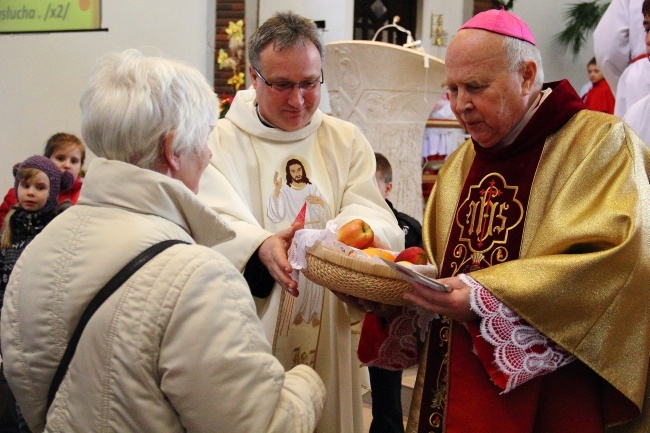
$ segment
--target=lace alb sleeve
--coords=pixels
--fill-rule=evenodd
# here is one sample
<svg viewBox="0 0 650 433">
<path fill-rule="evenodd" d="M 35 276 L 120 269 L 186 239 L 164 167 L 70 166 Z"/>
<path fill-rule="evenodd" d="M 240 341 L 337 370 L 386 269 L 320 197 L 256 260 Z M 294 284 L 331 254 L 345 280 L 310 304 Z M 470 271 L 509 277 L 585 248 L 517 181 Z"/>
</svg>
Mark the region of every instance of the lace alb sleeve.
<svg viewBox="0 0 650 433">
<path fill-rule="evenodd" d="M 575 357 L 528 324 L 512 310 L 506 306 L 474 279 L 462 273 L 459 278 L 471 288 L 470 297 L 471 309 L 481 317 L 480 324 L 480 336 L 494 347 L 494 362 L 502 374 L 507 378 L 504 393 L 509 391 L 535 377 L 549 373 L 574 361 Z"/>
<path fill-rule="evenodd" d="M 391 320 L 386 327 L 380 325 L 380 320 L 368 313 L 362 327 L 358 353 L 361 361 L 370 366 L 374 366 L 392 370 L 402 370 L 417 364 L 422 346 L 431 321 L 439 316 L 414 306 L 407 306 L 402 309 L 401 313 Z"/>
</svg>

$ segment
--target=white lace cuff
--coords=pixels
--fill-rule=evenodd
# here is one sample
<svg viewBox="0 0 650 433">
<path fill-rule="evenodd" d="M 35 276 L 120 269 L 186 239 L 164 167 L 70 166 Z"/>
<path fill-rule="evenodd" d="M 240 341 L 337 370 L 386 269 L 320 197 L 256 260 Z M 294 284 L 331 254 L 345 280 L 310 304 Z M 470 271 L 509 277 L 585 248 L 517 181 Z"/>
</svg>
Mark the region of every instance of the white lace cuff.
<svg viewBox="0 0 650 433">
<path fill-rule="evenodd" d="M 512 310 L 506 306 L 474 279 L 462 273 L 459 278 L 471 288 L 470 297 L 471 309 L 481 317 L 480 330 L 481 337 L 494 346 L 494 361 L 500 372 L 506 376 L 507 380 L 504 393 L 509 391 L 537 376 L 549 373 L 574 361 L 575 357 L 542 334 L 536 329 L 528 324 Z"/>
<path fill-rule="evenodd" d="M 419 358 L 421 346 L 420 342 L 424 342 L 431 320 L 439 316 L 414 306 L 408 306 L 403 308 L 402 313 L 392 320 L 388 326 L 386 339 L 379 348 L 377 358 L 367 363 L 367 365 L 385 368 L 392 370 L 402 370 L 417 364 Z"/>
</svg>

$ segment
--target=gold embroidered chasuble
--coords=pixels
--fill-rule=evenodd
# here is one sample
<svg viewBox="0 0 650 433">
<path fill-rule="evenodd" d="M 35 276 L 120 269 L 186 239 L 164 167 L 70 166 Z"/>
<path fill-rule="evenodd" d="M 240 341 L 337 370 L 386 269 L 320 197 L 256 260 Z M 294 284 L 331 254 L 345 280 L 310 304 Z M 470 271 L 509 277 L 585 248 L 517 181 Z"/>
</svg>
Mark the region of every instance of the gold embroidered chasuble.
<svg viewBox="0 0 650 433">
<path fill-rule="evenodd" d="M 621 394 L 626 402 L 645 412 L 642 417 L 620 431 L 648 431 L 648 390 L 646 386 L 650 353 L 650 189 L 648 182 L 650 159 L 647 147 L 622 122 L 611 116 L 581 110 L 558 131 L 547 138 L 536 170 L 525 212 L 518 260 L 507 261 L 482 269 L 463 269 L 528 323 L 576 357 Z M 474 161 L 475 151 L 470 140 L 446 161 L 427 207 L 423 227 L 424 245 L 438 264 L 443 263 L 459 203 L 461 189 Z M 434 339 L 442 350 L 430 350 L 430 356 L 439 356 L 440 375 L 429 400 L 422 402 L 426 367 L 432 360 L 422 356 L 409 418 L 408 432 L 416 432 L 422 408 L 438 408 L 430 418 L 429 431 L 444 431 L 444 412 L 449 358 L 444 349 L 450 337 L 450 321 L 444 320 L 434 324 L 426 346 Z M 616 419 L 612 422 L 625 422 L 629 419 Z"/>
</svg>

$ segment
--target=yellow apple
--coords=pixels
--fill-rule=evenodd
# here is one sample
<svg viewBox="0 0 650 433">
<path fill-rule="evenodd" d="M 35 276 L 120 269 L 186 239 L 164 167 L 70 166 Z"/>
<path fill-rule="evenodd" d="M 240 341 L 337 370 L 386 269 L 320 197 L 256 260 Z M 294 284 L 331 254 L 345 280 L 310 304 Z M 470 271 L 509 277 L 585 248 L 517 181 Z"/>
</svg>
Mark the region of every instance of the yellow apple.
<svg viewBox="0 0 650 433">
<path fill-rule="evenodd" d="M 395 258 L 391 253 L 385 250 L 373 247 L 368 247 L 370 248 L 363 249 L 362 252 L 363 252 L 370 257 L 374 257 L 376 256 L 381 257 L 389 261 L 393 262 Z"/>
<path fill-rule="evenodd" d="M 360 219 L 355 219 L 346 223 L 337 230 L 337 240 L 349 246 L 360 249 L 364 249 L 372 245 L 374 238 L 374 234 L 370 226 L 364 221 Z"/>
</svg>

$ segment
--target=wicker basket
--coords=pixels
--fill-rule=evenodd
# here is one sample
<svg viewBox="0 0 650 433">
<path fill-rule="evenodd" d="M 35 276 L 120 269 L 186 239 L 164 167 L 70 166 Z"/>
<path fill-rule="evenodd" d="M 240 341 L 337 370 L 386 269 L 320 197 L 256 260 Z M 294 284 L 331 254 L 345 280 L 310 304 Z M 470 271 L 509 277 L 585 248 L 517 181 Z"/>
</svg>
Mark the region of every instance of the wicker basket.
<svg viewBox="0 0 650 433">
<path fill-rule="evenodd" d="M 412 290 L 411 284 L 403 280 L 389 267 L 379 264 L 347 256 L 325 248 L 318 245 L 306 250 L 307 268 L 302 270 L 303 274 L 310 280 L 329 289 L 364 299 L 385 304 L 402 306 L 407 304 L 402 298 L 404 294 Z"/>
</svg>

